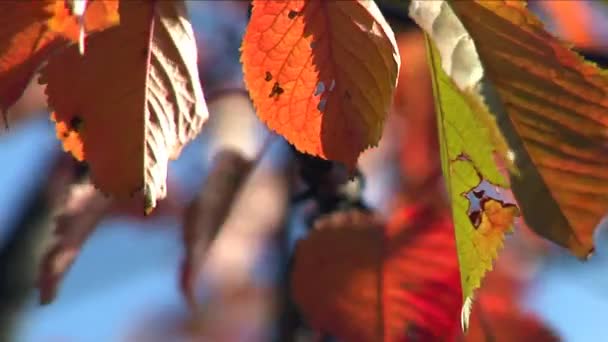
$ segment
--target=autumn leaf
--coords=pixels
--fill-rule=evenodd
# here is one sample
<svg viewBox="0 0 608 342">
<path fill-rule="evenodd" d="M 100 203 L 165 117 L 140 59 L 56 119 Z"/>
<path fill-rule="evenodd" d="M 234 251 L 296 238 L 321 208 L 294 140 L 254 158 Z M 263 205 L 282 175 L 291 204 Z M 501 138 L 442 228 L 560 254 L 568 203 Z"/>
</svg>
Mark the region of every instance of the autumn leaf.
<svg viewBox="0 0 608 342">
<path fill-rule="evenodd" d="M 183 226 L 183 237 L 185 249 L 185 257 L 182 264 L 180 285 L 184 296 L 192 309 L 197 308 L 194 290 L 194 286 L 200 269 L 206 258 L 210 246 L 216 237 L 229 214 L 238 193 L 253 167 L 253 163 L 234 150 L 221 150 L 214 158 L 213 165 L 198 195 L 188 207 L 185 212 Z"/>
<path fill-rule="evenodd" d="M 47 305 L 55 298 L 60 281 L 73 263 L 78 255 L 82 246 L 108 211 L 112 202 L 100 193 L 90 184 L 76 184 L 71 187 L 65 200 L 61 206 L 55 218 L 53 236 L 42 258 L 39 271 L 38 287 L 40 291 L 40 302 Z"/>
<path fill-rule="evenodd" d="M 499 194 L 484 195 L 483 185 L 490 187 L 509 187 L 507 182 L 496 165 L 494 155 L 503 156 L 507 147 L 493 128 L 491 118 L 481 100 L 472 93 L 461 91 L 445 73 L 436 49 L 429 43 L 428 47 L 437 116 L 442 167 L 452 205 L 452 209 L 463 293 L 466 302 L 471 300 L 474 290 L 479 287 L 485 273 L 492 268 L 492 263 L 502 245 L 504 233 L 509 230 L 516 212 L 504 200 Z M 472 198 L 477 193 L 480 197 L 480 210 L 474 216 Z M 466 327 L 467 313 L 465 307 L 463 323 Z"/>
<path fill-rule="evenodd" d="M 309 236 L 299 242 L 296 248 L 292 280 L 292 294 L 297 305 L 314 328 L 348 341 L 448 340 L 458 332 L 458 319 L 462 300 L 452 226 L 448 218 L 433 212 L 430 206 L 412 206 L 397 212 L 386 225 L 372 214 L 355 211 L 335 213 L 320 219 Z"/>
<path fill-rule="evenodd" d="M 354 166 L 360 153 L 367 148 L 378 143 L 396 84 L 400 60 L 393 33 L 374 2 L 365 0 L 347 1 L 326 1 L 316 0 L 298 1 L 254 0 L 252 13 L 242 46 L 242 58 L 244 79 L 260 119 L 271 129 L 282 135 L 300 151 L 327 159 L 343 162 L 350 167 Z"/>
<path fill-rule="evenodd" d="M 5 112 L 21 95 L 37 69 L 52 52 L 70 40 L 77 41 L 78 37 L 79 24 L 74 16 L 67 10 L 67 1 L 49 0 L 31 1 L 8 0 L 0 2 L 0 57 L 0 110 Z M 84 14 L 83 23 L 85 30 L 89 32 L 102 30 L 118 24 L 117 0 L 91 0 Z"/>
<path fill-rule="evenodd" d="M 197 66 L 197 51 L 192 27 L 187 19 L 184 1 L 121 1 L 119 9 L 121 24 L 92 36 L 88 39 L 86 55 L 81 56 L 75 46 L 52 56 L 42 72 L 41 82 L 47 84 L 46 89 L 49 104 L 54 110 L 53 117 L 57 124 L 58 138 L 62 140 L 64 149 L 71 152 L 77 159 L 84 160 L 89 164 L 93 182 L 103 192 L 120 197 L 125 197 L 142 190 L 145 198 L 145 212 L 149 211 L 156 206 L 156 200 L 166 197 L 167 160 L 176 158 L 184 145 L 195 137 L 208 115 L 199 81 Z"/>
</svg>

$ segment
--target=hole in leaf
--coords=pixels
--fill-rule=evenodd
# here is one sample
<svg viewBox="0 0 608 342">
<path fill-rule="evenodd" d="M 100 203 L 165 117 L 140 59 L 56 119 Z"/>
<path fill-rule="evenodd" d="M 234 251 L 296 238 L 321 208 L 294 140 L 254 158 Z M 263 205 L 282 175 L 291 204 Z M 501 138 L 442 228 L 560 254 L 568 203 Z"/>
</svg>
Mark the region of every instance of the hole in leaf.
<svg viewBox="0 0 608 342">
<path fill-rule="evenodd" d="M 477 186 L 463 195 L 468 199 L 469 203 L 467 214 L 472 224 L 476 228 L 481 224 L 481 220 L 484 202 L 492 199 L 504 203 L 504 206 L 515 205 L 515 203 L 504 202 L 504 196 L 502 193 L 502 188 L 496 186 L 485 180 L 482 180 Z"/>
<path fill-rule="evenodd" d="M 314 96 L 318 96 L 322 94 L 325 90 L 325 88 L 324 81 L 323 83 L 322 81 L 318 83 L 314 93 Z"/>
<path fill-rule="evenodd" d="M 318 110 L 322 112 L 324 111 L 326 106 L 327 98 L 322 98 L 319 103 L 317 107 Z"/>
</svg>

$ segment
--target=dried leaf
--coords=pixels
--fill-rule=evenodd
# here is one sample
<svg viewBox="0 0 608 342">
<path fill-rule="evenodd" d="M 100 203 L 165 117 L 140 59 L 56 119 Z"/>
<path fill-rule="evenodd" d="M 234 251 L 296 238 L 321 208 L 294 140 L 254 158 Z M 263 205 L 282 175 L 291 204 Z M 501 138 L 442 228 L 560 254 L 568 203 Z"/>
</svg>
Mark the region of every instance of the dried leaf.
<svg viewBox="0 0 608 342">
<path fill-rule="evenodd" d="M 397 79 L 400 60 L 393 33 L 374 2 L 365 0 L 347 1 L 323 1 L 319 0 L 299 1 L 254 0 L 251 18 L 242 46 L 242 58 L 245 82 L 249 90 L 259 117 L 273 130 L 282 135 L 299 150 L 313 155 L 342 162 L 352 167 L 363 150 L 378 143 Z"/>
<path fill-rule="evenodd" d="M 54 236 L 42 259 L 40 266 L 38 285 L 40 292 L 40 303 L 49 304 L 55 297 L 59 283 L 72 264 L 79 253 L 81 247 L 110 208 L 111 200 L 100 193 L 90 184 L 78 184 L 71 187 L 66 200 L 55 219 Z"/>
<path fill-rule="evenodd" d="M 0 110 L 5 111 L 19 98 L 36 70 L 55 48 L 59 47 L 69 39 L 75 39 L 73 32 L 79 28 L 75 17 L 68 13 L 65 1 L 49 0 L 30 1 L 12 0 L 0 1 L 0 38 L 0 71 Z M 118 17 L 116 10 L 117 0 L 91 0 L 86 12 L 83 23 L 87 31 L 99 31 L 118 24 Z"/>
<path fill-rule="evenodd" d="M 386 227 L 375 216 L 355 211 L 333 214 L 318 221 L 309 236 L 297 244 L 292 279 L 292 292 L 297 305 L 315 328 L 349 341 L 449 340 L 458 330 L 458 319 L 462 300 L 452 226 L 447 217 L 439 217 L 427 207 L 410 207 L 396 213 Z"/>
<path fill-rule="evenodd" d="M 104 192 L 121 197 L 143 190 L 146 213 L 154 208 L 157 200 L 166 197 L 167 160 L 178 157 L 182 147 L 196 136 L 207 117 L 207 110 L 198 78 L 196 45 L 192 28 L 186 17 L 184 1 L 122 1 L 119 10 L 121 21 L 120 25 L 91 36 L 88 41 L 86 54 L 82 57 L 75 46 L 53 56 L 42 73 L 41 81 L 47 84 L 46 92 L 49 104 L 54 110 L 58 136 L 63 142 L 64 149 L 71 152 L 76 158 L 87 161 L 90 166 L 93 183 Z"/>
<path fill-rule="evenodd" d="M 251 160 L 246 159 L 238 152 L 231 150 L 222 150 L 215 156 L 212 167 L 198 195 L 186 210 L 183 225 L 185 253 L 185 258 L 182 265 L 181 284 L 182 291 L 191 308 L 196 308 L 196 300 L 194 292 L 194 286 L 200 269 L 206 258 L 209 248 L 229 214 L 238 192 L 252 169 L 253 164 Z"/>
</svg>

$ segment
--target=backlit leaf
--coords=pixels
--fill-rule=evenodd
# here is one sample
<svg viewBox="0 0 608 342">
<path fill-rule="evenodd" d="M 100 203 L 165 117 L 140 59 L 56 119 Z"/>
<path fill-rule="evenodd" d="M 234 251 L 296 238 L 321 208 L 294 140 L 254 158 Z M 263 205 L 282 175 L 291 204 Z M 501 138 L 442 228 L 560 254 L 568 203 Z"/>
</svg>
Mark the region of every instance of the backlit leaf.
<svg viewBox="0 0 608 342">
<path fill-rule="evenodd" d="M 504 233 L 509 230 L 516 212 L 511 205 L 505 205 L 499 193 L 486 196 L 480 187 L 484 184 L 491 187 L 507 187 L 508 185 L 497 166 L 494 157 L 495 153 L 505 149 L 505 144 L 500 142 L 500 136 L 491 129 L 493 123 L 485 105 L 472 92 L 462 92 L 444 72 L 438 52 L 429 42 L 428 49 L 433 82 L 443 171 L 452 203 L 452 211 L 455 224 L 457 246 L 464 299 L 470 300 L 474 289 L 478 288 L 485 273 L 492 268 L 492 263 L 502 245 Z M 473 216 L 471 195 L 477 193 L 481 198 L 479 211 Z"/>
<path fill-rule="evenodd" d="M 271 0 L 254 0 L 252 14 L 242 46 L 242 58 L 245 81 L 259 116 L 271 129 L 282 135 L 300 151 L 324 158 L 342 162 L 352 167 L 363 150 L 378 143 L 396 84 L 400 60 L 393 33 L 374 2 L 366 0 L 344 1 L 300 0 L 281 1 Z"/>
<path fill-rule="evenodd" d="M 184 1 L 121 1 L 119 11 L 121 24 L 88 38 L 86 55 L 81 56 L 76 46 L 53 56 L 42 73 L 41 81 L 46 84 L 49 105 L 54 109 L 53 117 L 57 124 L 58 137 L 63 140 L 64 149 L 71 152 L 77 159 L 85 160 L 90 166 L 92 182 L 102 191 L 123 198 L 143 189 L 146 212 L 155 207 L 157 199 L 165 198 L 168 159 L 178 157 L 182 147 L 198 133 L 207 117 L 207 111 L 199 81 L 197 66 L 197 53 L 193 31 L 187 19 Z"/>
<path fill-rule="evenodd" d="M 315 228 L 306 239 L 300 241 L 296 248 L 295 261 L 292 278 L 292 292 L 297 305 L 314 328 L 349 341 L 448 340 L 458 332 L 458 320 L 462 297 L 459 284 L 458 268 L 452 226 L 449 219 L 432 212 L 429 207 L 417 206 L 398 211 L 386 226 L 373 215 L 356 211 L 332 214 L 317 221 Z"/>
<path fill-rule="evenodd" d="M 36 70 L 55 48 L 59 47 L 69 39 L 77 41 L 77 33 L 79 26 L 75 17 L 71 15 L 66 7 L 66 1 L 56 0 L 23 1 L 18 0 L 0 1 L 0 110 L 5 111 L 19 98 Z M 85 29 L 90 32 L 102 30 L 112 26 L 118 24 L 117 0 L 91 0 L 83 18 Z"/>
</svg>

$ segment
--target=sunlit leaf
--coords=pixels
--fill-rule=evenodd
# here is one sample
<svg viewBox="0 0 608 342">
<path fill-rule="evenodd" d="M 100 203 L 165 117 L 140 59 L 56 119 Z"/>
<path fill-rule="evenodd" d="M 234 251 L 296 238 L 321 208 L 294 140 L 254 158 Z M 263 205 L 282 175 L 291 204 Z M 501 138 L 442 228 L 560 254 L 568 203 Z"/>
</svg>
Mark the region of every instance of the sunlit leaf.
<svg viewBox="0 0 608 342">
<path fill-rule="evenodd" d="M 242 58 L 245 81 L 259 117 L 273 130 L 282 135 L 300 151 L 325 158 L 342 162 L 352 167 L 363 150 L 378 143 L 396 84 L 400 60 L 393 33 L 374 2 L 363 0 L 350 1 L 292 0 L 288 1 L 264 0 L 254 0 L 252 14 L 242 46 Z"/>
<path fill-rule="evenodd" d="M 482 185 L 493 187 L 508 187 L 507 183 L 496 164 L 494 155 L 505 148 L 499 141 L 499 136 L 490 128 L 493 123 L 487 109 L 473 93 L 461 92 L 443 70 L 438 51 L 429 43 L 429 54 L 438 124 L 443 172 L 451 199 L 463 292 L 465 299 L 470 300 L 474 289 L 478 288 L 485 273 L 492 268 L 492 263 L 503 243 L 503 235 L 510 228 L 515 213 L 510 205 L 505 205 L 500 193 L 486 195 Z M 480 201 L 477 213 L 472 210 L 475 198 Z"/>
</svg>

